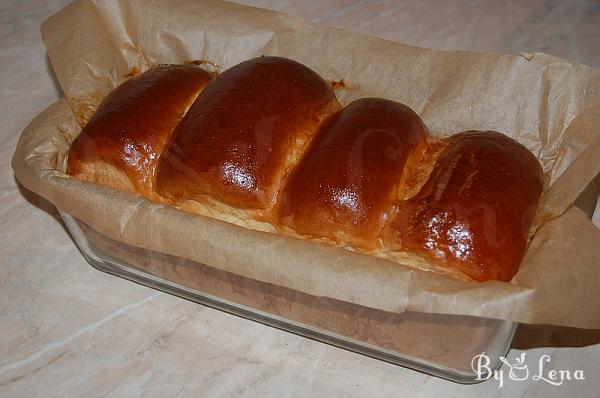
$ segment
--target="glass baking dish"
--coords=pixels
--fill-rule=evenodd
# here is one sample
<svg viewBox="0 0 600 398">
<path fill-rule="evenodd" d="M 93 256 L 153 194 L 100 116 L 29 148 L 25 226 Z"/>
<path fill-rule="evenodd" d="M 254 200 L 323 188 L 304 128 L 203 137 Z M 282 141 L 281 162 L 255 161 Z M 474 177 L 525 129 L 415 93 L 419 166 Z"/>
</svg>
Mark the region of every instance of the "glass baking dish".
<svg viewBox="0 0 600 398">
<path fill-rule="evenodd" d="M 499 357 L 507 355 L 516 327 L 516 322 L 465 316 L 445 315 L 408 312 L 400 314 L 381 311 L 325 297 L 314 296 L 290 289 L 247 278 L 186 259 L 124 244 L 101 234 L 89 226 L 67 214 L 60 213 L 83 255 L 91 265 L 98 269 L 177 296 L 242 317 L 371 357 L 461 383 L 476 383 L 480 381 L 470 365 L 475 355 L 485 352 L 492 362 L 489 367 L 492 371 L 502 366 Z"/>
</svg>

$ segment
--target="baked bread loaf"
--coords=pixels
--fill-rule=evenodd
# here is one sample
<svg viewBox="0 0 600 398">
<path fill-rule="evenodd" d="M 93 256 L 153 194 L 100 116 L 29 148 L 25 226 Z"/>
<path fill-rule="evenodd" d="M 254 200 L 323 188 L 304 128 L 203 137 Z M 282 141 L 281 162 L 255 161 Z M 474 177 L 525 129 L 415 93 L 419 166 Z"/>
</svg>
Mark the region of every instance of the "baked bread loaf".
<svg viewBox="0 0 600 398">
<path fill-rule="evenodd" d="M 433 138 L 417 114 L 401 103 L 378 98 L 360 98 L 342 109 L 330 84 L 309 68 L 288 58 L 260 57 L 240 63 L 215 77 L 193 65 L 158 66 L 129 80 L 114 90 L 102 103 L 70 148 L 67 173 L 77 178 L 139 193 L 148 199 L 251 228 L 339 246 L 467 280 L 509 280 L 515 275 L 527 244 L 529 230 L 543 187 L 543 173 L 535 156 L 519 143 L 497 132 L 463 132 L 441 140 Z"/>
</svg>

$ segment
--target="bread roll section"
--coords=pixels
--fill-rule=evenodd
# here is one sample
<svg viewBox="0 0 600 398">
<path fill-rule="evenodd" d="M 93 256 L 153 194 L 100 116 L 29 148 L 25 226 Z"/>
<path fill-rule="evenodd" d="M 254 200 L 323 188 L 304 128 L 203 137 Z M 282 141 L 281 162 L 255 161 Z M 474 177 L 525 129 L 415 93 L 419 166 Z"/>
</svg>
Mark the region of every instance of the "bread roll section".
<svg viewBox="0 0 600 398">
<path fill-rule="evenodd" d="M 350 104 L 323 126 L 290 176 L 279 199 L 278 216 L 280 224 L 290 228 L 300 235 L 316 238 L 325 237 L 338 244 L 349 245 L 364 250 L 376 250 L 379 236 L 396 196 L 405 166 L 411 166 L 418 162 L 426 145 L 427 129 L 417 114 L 407 107 L 397 102 L 378 98 L 363 98 Z"/>
<path fill-rule="evenodd" d="M 275 203 L 283 179 L 297 161 L 305 145 L 316 132 L 322 120 L 341 108 L 330 85 L 316 73 L 300 63 L 280 57 L 261 57 L 244 62 L 225 71 L 209 84 L 204 92 L 197 99 L 175 131 L 162 157 L 157 174 L 157 191 L 175 203 L 187 200 L 194 200 L 221 212 L 234 211 L 240 209 L 261 210 L 254 215 L 269 219 L 271 210 Z M 222 204 L 232 207 L 227 209 Z"/>
<path fill-rule="evenodd" d="M 416 196 L 399 204 L 395 215 L 386 228 L 384 235 L 384 243 L 388 249 L 413 253 L 422 256 L 442 270 L 447 268 L 461 271 L 465 275 L 477 281 L 482 281 L 495 279 L 505 281 L 512 279 L 524 254 L 529 230 L 543 187 L 543 173 L 538 161 L 527 149 L 517 142 L 499 133 L 470 131 L 455 135 L 447 139 L 447 146 L 438 159 L 428 180 Z"/>
<path fill-rule="evenodd" d="M 529 230 L 543 187 L 543 172 L 535 156 L 519 143 L 499 133 L 475 131 L 460 133 L 442 140 L 433 138 L 418 115 L 403 104 L 379 98 L 360 98 L 342 109 L 329 83 L 301 63 L 281 57 L 258 57 L 229 68 L 216 77 L 193 65 L 158 66 L 123 83 L 108 96 L 71 146 L 66 173 L 77 178 L 139 193 L 148 199 L 250 228 L 331 244 L 382 257 L 407 265 L 474 281 L 499 280 L 508 281 L 515 275 L 526 248 Z"/>
<path fill-rule="evenodd" d="M 80 179 L 105 185 L 120 189 L 134 191 L 151 199 L 158 199 L 153 191 L 154 181 L 154 173 L 158 158 L 167 139 L 193 101 L 211 79 L 212 75 L 197 67 L 189 65 L 160 65 L 126 81 L 115 89 L 99 106 L 95 114 L 84 127 L 71 146 L 68 160 L 67 173 Z"/>
</svg>

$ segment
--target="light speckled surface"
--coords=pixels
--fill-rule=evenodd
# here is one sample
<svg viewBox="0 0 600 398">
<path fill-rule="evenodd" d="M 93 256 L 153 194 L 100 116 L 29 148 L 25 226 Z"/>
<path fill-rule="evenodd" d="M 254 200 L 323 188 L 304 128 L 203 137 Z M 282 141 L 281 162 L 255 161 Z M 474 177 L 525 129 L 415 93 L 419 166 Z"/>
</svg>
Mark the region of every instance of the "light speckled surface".
<svg viewBox="0 0 600 398">
<path fill-rule="evenodd" d="M 507 381 L 501 389 L 494 380 L 474 386 L 458 385 L 318 343 L 173 297 L 96 271 L 80 255 L 51 204 L 17 186 L 9 163 L 21 129 L 38 113 L 60 96 L 47 62 L 39 33 L 40 22 L 68 2 L 35 0 L 5 0 L 0 3 L 0 105 L 2 115 L 0 157 L 0 221 L 3 227 L 0 231 L 0 396 L 300 396 L 484 396 L 591 396 L 600 386 L 600 332 L 546 327 L 521 327 L 509 357 L 514 358 L 525 351 L 528 365 L 537 371 L 537 358 L 546 353 L 552 357 L 547 369 L 582 369 L 587 380 L 566 382 L 559 388 L 542 381 Z M 574 2 L 547 0 L 509 1 L 373 1 L 327 0 L 323 2 L 266 0 L 245 3 L 275 9 L 319 22 L 431 48 L 512 52 L 541 51 L 600 67 L 600 3 L 594 0 Z"/>
</svg>

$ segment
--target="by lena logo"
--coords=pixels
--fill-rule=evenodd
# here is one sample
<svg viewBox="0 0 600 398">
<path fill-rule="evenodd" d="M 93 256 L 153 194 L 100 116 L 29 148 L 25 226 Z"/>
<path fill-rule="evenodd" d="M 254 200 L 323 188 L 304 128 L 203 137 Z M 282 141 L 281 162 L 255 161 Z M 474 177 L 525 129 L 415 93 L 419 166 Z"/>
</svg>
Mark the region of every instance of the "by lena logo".
<svg viewBox="0 0 600 398">
<path fill-rule="evenodd" d="M 561 386 L 565 381 L 576 380 L 585 380 L 584 371 L 578 369 L 573 371 L 569 370 L 559 370 L 553 369 L 545 371 L 545 365 L 551 363 L 551 357 L 545 354 L 540 357 L 538 362 L 536 372 L 530 372 L 528 365 L 526 363 L 526 353 L 522 353 L 511 363 L 506 357 L 500 356 L 499 360 L 505 364 L 508 369 L 508 379 L 515 381 L 522 381 L 530 379 L 534 381 L 542 381 L 555 386 Z M 505 380 L 505 369 L 501 369 L 492 371 L 490 367 L 491 361 L 489 357 L 484 352 L 472 358 L 471 367 L 477 376 L 477 380 L 486 380 L 493 378 L 499 382 L 499 387 L 503 387 Z"/>
</svg>

